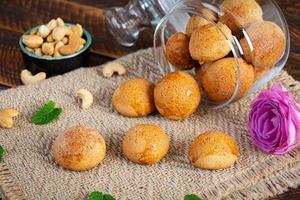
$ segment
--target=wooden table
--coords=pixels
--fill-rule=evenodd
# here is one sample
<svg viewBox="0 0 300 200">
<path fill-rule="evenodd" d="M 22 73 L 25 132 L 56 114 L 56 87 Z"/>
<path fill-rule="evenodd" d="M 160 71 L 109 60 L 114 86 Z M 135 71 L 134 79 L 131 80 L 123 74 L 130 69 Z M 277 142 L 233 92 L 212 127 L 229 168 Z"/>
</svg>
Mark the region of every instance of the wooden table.
<svg viewBox="0 0 300 200">
<path fill-rule="evenodd" d="M 148 47 L 152 45 L 152 31 L 145 31 L 135 46 L 131 48 L 126 48 L 117 44 L 108 33 L 105 27 L 104 18 L 105 9 L 108 7 L 125 5 L 129 0 L 76 0 L 72 1 L 68 0 L 13 0 L 0 0 L 0 68 L 5 69 L 15 69 L 13 70 L 1 71 L 8 77 L 13 77 L 18 76 L 20 70 L 23 66 L 22 58 L 18 48 L 18 39 L 25 30 L 35 25 L 43 23 L 54 17 L 60 16 L 67 21 L 75 22 L 83 24 L 93 35 L 93 42 L 92 51 L 88 65 L 91 66 L 100 64 L 142 48 Z M 291 50 L 290 57 L 286 66 L 286 70 L 296 79 L 300 81 L 300 52 L 300 0 L 276 0 L 282 9 L 287 19 L 289 25 L 291 37 Z M 285 193 L 273 199 L 282 200 L 296 200 L 300 199 L 300 187 L 297 189 L 292 189 Z M 20 81 L 6 81 L 7 86 L 19 85 Z"/>
</svg>

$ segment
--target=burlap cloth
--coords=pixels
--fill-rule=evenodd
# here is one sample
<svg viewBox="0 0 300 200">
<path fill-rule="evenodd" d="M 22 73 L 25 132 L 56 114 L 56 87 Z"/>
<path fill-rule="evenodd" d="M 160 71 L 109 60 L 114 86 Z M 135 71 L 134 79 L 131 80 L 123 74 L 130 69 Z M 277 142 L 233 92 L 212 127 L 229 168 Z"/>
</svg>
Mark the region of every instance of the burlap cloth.
<svg viewBox="0 0 300 200">
<path fill-rule="evenodd" d="M 9 107 L 16 107 L 23 115 L 17 119 L 15 128 L 8 130 L 0 129 L 0 142 L 5 150 L 4 162 L 0 166 L 0 180 L 2 191 L 10 199 L 27 199 L 38 200 L 57 199 L 61 200 L 86 199 L 88 193 L 95 190 L 113 194 L 117 199 L 182 200 L 186 193 L 196 193 L 204 199 L 261 199 L 276 195 L 285 191 L 290 187 L 297 187 L 300 183 L 300 147 L 282 157 L 267 155 L 256 148 L 250 143 L 246 125 L 248 110 L 252 97 L 231 105 L 225 109 L 215 111 L 201 106 L 194 115 L 183 121 L 172 121 L 164 118 L 158 114 L 145 118 L 134 119 L 121 116 L 112 110 L 111 103 L 111 97 L 115 88 L 123 81 L 135 77 L 143 77 L 156 82 L 160 75 L 155 60 L 152 56 L 154 49 L 147 49 L 119 59 L 129 70 L 129 75 L 107 79 L 102 76 L 102 67 L 80 69 L 67 74 L 49 79 L 39 84 L 11 89 L 0 93 L 0 108 Z M 67 128 L 78 124 L 98 129 L 103 135 L 107 145 L 107 154 L 103 164 L 87 172 L 74 172 L 63 169 L 56 165 L 50 151 L 52 143 L 58 134 Z M 240 155 L 236 164 L 229 169 L 215 171 L 196 169 L 190 165 L 187 154 L 189 145 L 198 134 L 211 129 L 225 131 L 235 138 L 240 148 Z M 130 162 L 124 158 L 120 149 L 122 139 L 127 130 L 138 123 L 154 123 L 162 127 L 168 135 L 171 143 L 169 153 L 160 163 L 150 166 L 143 166 Z M 31 115 L 35 110 L 50 99 L 63 107 L 64 111 L 59 120 L 49 125 L 43 126 L 36 126 L 29 122 Z M 92 110 L 82 110 L 74 97 L 74 92 L 80 88 L 88 88 L 95 96 L 95 104 Z M 300 84 L 283 71 L 273 82 L 281 82 L 296 95 L 297 100 L 300 101 Z"/>
</svg>

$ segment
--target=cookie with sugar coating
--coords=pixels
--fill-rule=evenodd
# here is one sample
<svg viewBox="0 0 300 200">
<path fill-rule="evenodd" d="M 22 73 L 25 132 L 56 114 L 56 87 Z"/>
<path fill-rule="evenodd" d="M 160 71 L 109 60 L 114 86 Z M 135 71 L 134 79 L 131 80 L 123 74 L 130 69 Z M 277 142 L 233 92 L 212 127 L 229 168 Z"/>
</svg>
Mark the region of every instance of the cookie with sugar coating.
<svg viewBox="0 0 300 200">
<path fill-rule="evenodd" d="M 238 157 L 239 153 L 238 146 L 234 139 L 227 134 L 223 132 L 217 131 L 209 131 L 199 135 L 191 144 L 189 150 L 189 158 L 193 166 L 204 169 L 222 169 L 227 168 L 233 165 L 236 161 Z"/>
<path fill-rule="evenodd" d="M 189 19 L 187 24 L 186 26 L 185 33 L 190 37 L 193 32 L 200 27 L 206 25 L 210 23 L 209 21 L 202 17 L 197 15 L 192 15 Z M 215 13 L 212 11 L 206 8 L 200 8 L 199 11 L 200 13 L 212 21 L 216 22 L 217 21 L 217 17 Z"/>
<path fill-rule="evenodd" d="M 154 85 L 151 82 L 144 79 L 133 79 L 124 82 L 116 89 L 113 95 L 112 100 L 112 105 L 115 110 L 122 115 L 129 117 L 143 117 L 148 115 L 156 111 L 153 96 Z"/>
<path fill-rule="evenodd" d="M 202 26 L 193 32 L 191 36 L 189 45 L 189 49 L 191 56 L 194 60 L 198 60 L 201 63 L 213 61 L 220 59 L 224 57 L 231 52 L 230 42 L 227 40 L 232 37 L 231 31 L 226 25 L 219 22 L 217 25 L 209 24 Z"/>
<path fill-rule="evenodd" d="M 124 138 L 122 145 L 123 152 L 126 157 L 133 162 L 141 164 L 153 164 L 158 162 L 166 155 L 169 148 L 169 140 L 167 136 L 161 128 L 156 125 L 152 124 L 141 124 L 133 127 L 129 129 Z"/>
<path fill-rule="evenodd" d="M 180 120 L 186 118 L 195 112 L 200 102 L 201 96 L 199 87 L 197 83 L 193 77 L 187 73 L 181 71 L 177 71 L 168 74 L 159 81 L 156 85 L 154 91 L 154 98 L 157 109 L 161 115 L 170 119 L 176 120 Z"/>
<path fill-rule="evenodd" d="M 225 24 L 234 32 L 239 32 L 241 29 L 246 28 L 251 24 L 263 20 L 263 11 L 261 7 L 256 1 L 257 0 L 225 0 L 221 3 L 220 8 L 223 13 L 220 17 L 220 21 Z"/>
<path fill-rule="evenodd" d="M 205 92 L 207 97 L 211 100 L 218 103 L 222 103 L 230 99 L 234 93 L 237 85 L 237 71 L 238 67 L 236 58 L 230 57 L 228 58 L 224 58 L 214 62 L 205 64 L 201 67 L 196 70 L 196 73 L 200 80 L 202 86 Z M 239 59 L 240 85 L 239 90 L 235 99 L 235 101 L 245 96 L 254 83 L 255 77 L 254 69 L 252 65 L 247 63 L 243 59 Z"/>
<path fill-rule="evenodd" d="M 186 34 L 179 32 L 174 34 L 167 40 L 167 42 L 165 48 L 165 55 L 168 61 L 174 66 L 179 69 L 190 69 L 196 66 L 197 62 L 192 59 L 189 52 L 189 43 L 190 39 Z"/>
<path fill-rule="evenodd" d="M 52 151 L 55 159 L 58 164 L 67 169 L 75 171 L 83 171 L 88 170 L 95 167 L 100 164 L 103 160 L 105 156 L 106 152 L 106 147 L 105 142 L 103 138 L 99 132 L 93 129 L 80 126 L 76 126 L 78 127 L 73 127 L 68 129 L 57 137 L 54 142 L 52 147 Z"/>
<path fill-rule="evenodd" d="M 246 29 L 249 39 L 250 37 L 251 44 L 249 44 L 246 38 L 241 39 L 240 43 L 243 50 L 245 59 L 250 63 L 252 63 L 254 67 L 258 68 L 269 69 L 273 67 L 280 59 L 283 55 L 285 50 L 286 43 L 286 39 L 284 34 L 281 28 L 276 24 L 272 22 L 268 21 L 264 21 L 262 22 L 258 22 L 253 24 L 248 28 Z"/>
</svg>

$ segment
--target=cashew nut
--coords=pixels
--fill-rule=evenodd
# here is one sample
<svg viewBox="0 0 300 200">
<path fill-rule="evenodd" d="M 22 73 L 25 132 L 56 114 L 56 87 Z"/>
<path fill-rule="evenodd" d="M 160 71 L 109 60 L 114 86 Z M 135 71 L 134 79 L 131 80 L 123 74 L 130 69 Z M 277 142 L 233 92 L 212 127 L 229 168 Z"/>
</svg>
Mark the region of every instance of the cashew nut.
<svg viewBox="0 0 300 200">
<path fill-rule="evenodd" d="M 52 36 L 52 34 L 48 35 L 48 36 L 46 40 L 48 42 L 53 42 L 54 40 Z"/>
<path fill-rule="evenodd" d="M 84 45 L 85 43 L 86 45 L 86 40 L 82 38 L 80 38 L 80 44 Z"/>
<path fill-rule="evenodd" d="M 57 24 L 57 26 L 61 27 L 66 25 L 64 23 L 64 22 L 59 16 L 56 20 Z"/>
<path fill-rule="evenodd" d="M 58 26 L 57 21 L 58 20 L 53 19 L 49 21 L 47 25 L 47 26 L 50 30 L 51 31 L 57 27 Z"/>
<path fill-rule="evenodd" d="M 78 26 L 72 26 L 71 29 L 71 31 L 74 33 L 70 35 L 68 44 L 60 48 L 59 49 L 59 53 L 62 55 L 67 55 L 75 53 L 79 49 L 81 44 L 80 43 L 80 27 Z"/>
<path fill-rule="evenodd" d="M 84 89 L 80 89 L 76 92 L 75 96 L 81 99 L 81 108 L 85 109 L 89 109 L 92 106 L 93 102 L 93 95 L 88 90 Z"/>
<path fill-rule="evenodd" d="M 53 39 L 57 41 L 61 41 L 65 36 L 69 36 L 73 34 L 72 30 L 68 27 L 65 26 L 61 27 L 57 27 L 53 30 L 52 35 Z"/>
<path fill-rule="evenodd" d="M 73 34 L 75 34 L 79 36 L 81 39 L 81 36 L 83 32 L 82 33 L 82 29 L 81 25 L 77 24 L 74 26 L 70 26 L 71 31 L 72 29 Z"/>
<path fill-rule="evenodd" d="M 39 36 L 35 35 L 23 35 L 22 40 L 25 45 L 30 48 L 36 48 L 40 47 L 43 43 L 43 38 Z"/>
<path fill-rule="evenodd" d="M 41 48 L 35 48 L 34 51 L 35 54 L 39 56 L 42 56 L 43 54 Z"/>
<path fill-rule="evenodd" d="M 113 76 L 114 73 L 118 73 L 116 74 L 121 75 L 127 74 L 125 73 L 127 72 L 125 67 L 121 64 L 120 63 L 112 62 L 113 63 L 109 63 L 105 65 L 103 69 L 103 73 L 104 77 L 105 77 L 109 78 Z"/>
<path fill-rule="evenodd" d="M 65 45 L 64 44 L 62 41 L 58 41 L 60 42 L 57 42 L 54 49 L 54 53 L 53 56 L 56 57 L 60 57 L 61 55 L 59 52 L 59 48 Z"/>
<path fill-rule="evenodd" d="M 53 55 L 54 51 L 54 43 L 50 43 L 46 42 L 44 43 L 43 43 L 42 47 L 42 51 L 44 55 L 49 55 L 49 56 Z"/>
<path fill-rule="evenodd" d="M 13 118 L 19 115 L 19 112 L 17 110 L 10 108 L 6 109 L 4 109 L 0 111 L 0 126 L 3 128 L 12 128 L 13 126 Z"/>
<path fill-rule="evenodd" d="M 84 46 L 85 45 L 81 44 L 80 45 L 77 50 L 76 52 L 80 51 Z"/>
<path fill-rule="evenodd" d="M 48 28 L 49 27 L 45 25 L 41 25 L 38 29 L 38 33 L 42 38 L 46 38 L 50 33 L 52 31 Z"/>
<path fill-rule="evenodd" d="M 67 44 L 69 39 L 67 38 L 69 37 L 65 37 L 61 40 L 64 44 L 65 46 Z"/>
<path fill-rule="evenodd" d="M 26 85 L 33 84 L 46 79 L 46 73 L 42 72 L 39 73 L 33 76 L 31 72 L 27 70 L 22 70 L 21 73 L 21 80 L 24 85 Z"/>
<path fill-rule="evenodd" d="M 83 29 L 81 25 L 80 24 L 76 24 L 76 27 L 78 27 L 78 33 L 81 38 L 83 34 Z"/>
</svg>

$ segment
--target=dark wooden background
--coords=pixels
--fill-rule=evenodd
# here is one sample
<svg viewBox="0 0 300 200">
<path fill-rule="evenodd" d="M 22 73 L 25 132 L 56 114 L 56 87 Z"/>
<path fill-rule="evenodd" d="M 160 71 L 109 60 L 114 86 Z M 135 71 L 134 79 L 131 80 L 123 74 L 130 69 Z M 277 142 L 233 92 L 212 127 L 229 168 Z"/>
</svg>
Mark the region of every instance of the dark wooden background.
<svg viewBox="0 0 300 200">
<path fill-rule="evenodd" d="M 38 0 L 0 0 L 0 84 L 8 86 L 15 86 L 20 84 L 19 78 L 19 72 L 23 67 L 23 63 L 21 55 L 18 49 L 18 39 L 25 30 L 33 26 L 44 23 L 55 17 L 61 17 L 66 21 L 80 23 L 91 32 L 93 39 L 92 51 L 88 65 L 91 66 L 98 65 L 121 56 L 152 45 L 152 31 L 147 31 L 143 32 L 141 37 L 135 46 L 131 48 L 126 48 L 119 45 L 114 41 L 107 31 L 105 27 L 104 15 L 107 8 L 113 6 L 121 6 L 126 4 L 129 0 Z M 279 5 L 282 9 L 288 22 L 291 36 L 291 51 L 289 59 L 285 69 L 296 79 L 300 80 L 300 0 L 276 0 Z M 280 200 L 300 200 L 300 187 L 297 189 L 292 189 L 285 193 L 273 199 Z"/>
</svg>

